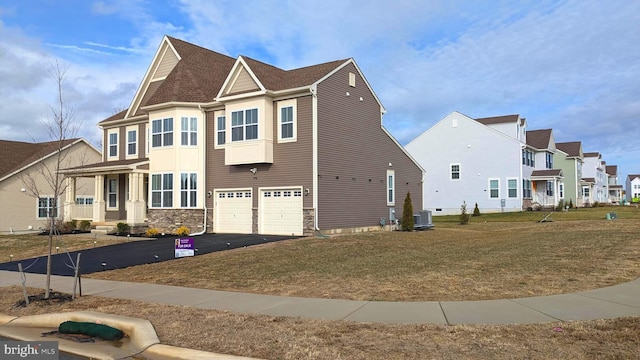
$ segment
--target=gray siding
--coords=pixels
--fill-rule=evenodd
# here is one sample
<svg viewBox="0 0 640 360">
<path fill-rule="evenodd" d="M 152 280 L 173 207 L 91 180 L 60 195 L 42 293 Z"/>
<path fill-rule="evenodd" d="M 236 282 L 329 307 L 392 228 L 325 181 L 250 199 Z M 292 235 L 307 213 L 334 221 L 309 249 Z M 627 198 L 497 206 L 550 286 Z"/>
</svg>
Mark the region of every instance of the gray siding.
<svg viewBox="0 0 640 360">
<path fill-rule="evenodd" d="M 381 218 L 389 219 L 389 208 L 386 201 L 386 172 L 389 168 L 395 171 L 395 187 L 396 193 L 395 204 L 396 218 L 401 218 L 405 195 L 410 191 L 414 213 L 422 208 L 422 171 L 411 160 L 381 128 L 381 108 L 353 65 L 349 64 L 318 85 L 318 223 L 320 230 L 378 225 Z M 349 86 L 349 72 L 356 73 L 356 87 Z"/>
<path fill-rule="evenodd" d="M 277 107 L 274 103 L 274 122 L 273 126 L 274 140 L 273 148 L 274 154 L 274 164 L 257 164 L 228 166 L 224 164 L 224 149 L 214 149 L 215 129 L 214 112 L 207 112 L 207 141 L 206 191 L 222 188 L 253 188 L 253 207 L 258 208 L 258 187 L 294 186 L 304 186 L 302 187 L 312 189 L 312 127 L 311 96 L 305 96 L 297 99 L 297 142 L 277 144 Z M 303 197 L 303 204 L 305 208 L 313 206 L 312 194 Z M 207 207 L 213 207 L 213 198 L 207 198 Z M 258 169 L 255 175 L 248 171 L 254 167 Z"/>
<path fill-rule="evenodd" d="M 138 130 L 137 128 L 138 134 L 137 133 L 138 144 L 138 158 L 145 158 L 147 157 L 146 150 L 146 127 L 144 123 L 138 125 Z"/>
</svg>

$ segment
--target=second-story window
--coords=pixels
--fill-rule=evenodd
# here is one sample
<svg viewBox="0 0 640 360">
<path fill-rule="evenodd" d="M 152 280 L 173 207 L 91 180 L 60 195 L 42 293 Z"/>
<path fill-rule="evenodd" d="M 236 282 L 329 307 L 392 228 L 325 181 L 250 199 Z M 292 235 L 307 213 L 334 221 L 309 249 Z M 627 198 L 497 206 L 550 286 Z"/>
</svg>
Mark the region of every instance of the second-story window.
<svg viewBox="0 0 640 360">
<path fill-rule="evenodd" d="M 217 145 L 224 145 L 226 141 L 226 117 L 224 116 L 221 116 L 217 117 L 217 128 L 216 132 L 217 140 Z"/>
<path fill-rule="evenodd" d="M 197 145 L 197 118 L 195 117 L 187 118 L 189 117 L 181 117 L 181 145 L 189 145 L 193 146 Z"/>
<path fill-rule="evenodd" d="M 453 164 L 450 166 L 451 170 L 451 180 L 456 180 L 460 179 L 460 165 L 458 164 Z"/>
<path fill-rule="evenodd" d="M 545 152 L 546 168 L 547 169 L 553 169 L 553 154 L 548 152 L 546 154 Z"/>
<path fill-rule="evenodd" d="M 118 155 L 118 151 L 117 153 L 118 147 L 118 134 L 116 133 L 110 133 L 109 136 L 109 157 L 117 157 Z"/>
<path fill-rule="evenodd" d="M 231 128 L 232 136 L 232 141 L 254 140 L 258 138 L 258 109 L 250 109 L 248 110 L 231 112 L 232 118 Z"/>
<path fill-rule="evenodd" d="M 165 118 L 165 119 L 152 120 L 152 147 L 173 146 L 173 118 Z"/>
<path fill-rule="evenodd" d="M 137 131 L 135 130 L 131 130 L 127 132 L 127 155 L 135 155 L 137 152 Z"/>
</svg>

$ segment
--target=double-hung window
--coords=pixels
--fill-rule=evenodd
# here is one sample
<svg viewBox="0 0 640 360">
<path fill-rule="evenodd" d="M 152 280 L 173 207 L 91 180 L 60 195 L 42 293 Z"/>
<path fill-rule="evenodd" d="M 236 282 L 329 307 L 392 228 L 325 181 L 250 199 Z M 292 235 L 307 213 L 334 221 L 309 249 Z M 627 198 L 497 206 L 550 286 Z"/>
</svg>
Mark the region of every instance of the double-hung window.
<svg viewBox="0 0 640 360">
<path fill-rule="evenodd" d="M 118 188 L 118 179 L 116 178 L 109 178 L 107 184 L 107 207 L 110 208 L 117 208 Z"/>
<path fill-rule="evenodd" d="M 173 118 L 163 118 L 165 119 L 152 120 L 152 147 L 173 146 Z"/>
<path fill-rule="evenodd" d="M 532 188 L 531 181 L 526 179 L 523 179 L 523 198 L 531 198 L 532 196 Z"/>
<path fill-rule="evenodd" d="M 551 181 L 546 181 L 546 195 L 549 196 L 553 196 L 554 194 L 554 183 Z"/>
<path fill-rule="evenodd" d="M 460 179 L 460 164 L 451 164 L 450 167 L 451 180 L 456 180 Z"/>
<path fill-rule="evenodd" d="M 489 186 L 490 194 L 490 198 L 499 198 L 499 179 L 489 179 Z"/>
<path fill-rule="evenodd" d="M 545 152 L 546 168 L 547 169 L 553 169 L 553 154 L 548 152 L 546 154 Z"/>
<path fill-rule="evenodd" d="M 152 197 L 151 201 L 152 203 L 152 207 L 161 208 L 169 208 L 173 206 L 173 174 L 170 173 L 166 174 L 152 174 L 152 189 L 151 193 Z"/>
<path fill-rule="evenodd" d="M 232 141 L 254 140 L 258 138 L 258 109 L 250 109 L 248 110 L 231 112 L 232 118 L 231 128 L 232 134 Z"/>
<path fill-rule="evenodd" d="M 517 198 L 517 186 L 518 182 L 517 179 L 509 179 L 507 180 L 508 186 L 508 197 L 511 198 Z"/>
<path fill-rule="evenodd" d="M 38 200 L 38 218 L 57 217 L 57 203 L 55 198 L 51 197 L 40 197 Z"/>
<path fill-rule="evenodd" d="M 278 104 L 278 142 L 291 142 L 296 141 L 297 136 L 296 131 L 297 133 L 296 114 L 296 109 L 297 99 L 281 101 Z"/>
<path fill-rule="evenodd" d="M 182 173 L 181 176 L 181 207 L 185 208 L 197 206 L 197 173 Z"/>
<path fill-rule="evenodd" d="M 197 145 L 197 118 L 195 117 L 187 118 L 189 117 L 181 117 L 181 145 L 189 145 L 193 146 Z"/>
<path fill-rule="evenodd" d="M 226 141 L 226 117 L 224 116 L 218 116 L 217 119 L 217 126 L 216 133 L 217 145 L 224 145 Z"/>
<path fill-rule="evenodd" d="M 118 155 L 118 133 L 109 133 L 109 157 L 117 157 Z"/>
<path fill-rule="evenodd" d="M 127 133 L 127 155 L 136 155 L 137 151 L 137 131 L 135 130 L 129 130 Z"/>
</svg>

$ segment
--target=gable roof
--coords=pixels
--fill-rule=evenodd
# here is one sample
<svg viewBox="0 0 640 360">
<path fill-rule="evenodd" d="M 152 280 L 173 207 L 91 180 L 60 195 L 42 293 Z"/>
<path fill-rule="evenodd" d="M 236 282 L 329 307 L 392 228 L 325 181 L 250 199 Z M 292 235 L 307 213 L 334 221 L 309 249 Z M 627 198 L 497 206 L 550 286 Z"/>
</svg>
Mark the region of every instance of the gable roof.
<svg viewBox="0 0 640 360">
<path fill-rule="evenodd" d="M 596 157 L 600 158 L 600 153 L 598 152 L 586 152 L 582 155 L 584 155 L 584 157 Z"/>
<path fill-rule="evenodd" d="M 544 170 L 534 170 L 531 175 L 532 179 L 534 177 L 561 177 L 562 173 L 561 169 L 548 169 Z"/>
<path fill-rule="evenodd" d="M 609 165 L 605 167 L 605 172 L 609 175 L 617 175 L 617 165 Z"/>
<path fill-rule="evenodd" d="M 485 125 L 497 124 L 502 123 L 508 123 L 517 122 L 520 118 L 518 114 L 514 114 L 512 115 L 507 115 L 491 117 L 480 118 L 474 119 L 477 121 Z"/>
<path fill-rule="evenodd" d="M 55 141 L 36 143 L 23 142 L 0 140 L 0 181 L 4 179 L 18 171 L 23 169 L 56 153 L 59 149 L 63 149 L 77 142 L 84 141 L 81 139 L 76 138 L 64 140 L 62 143 Z"/>
<path fill-rule="evenodd" d="M 541 130 L 531 130 L 526 132 L 526 137 L 527 137 L 526 141 L 527 145 L 537 149 L 548 149 L 552 138 L 552 129 L 543 129 Z"/>
<path fill-rule="evenodd" d="M 556 148 L 564 152 L 570 157 L 582 157 L 582 149 L 581 142 L 579 141 L 573 141 L 575 142 L 570 142 L 556 143 Z"/>
<path fill-rule="evenodd" d="M 635 179 L 638 178 L 640 179 L 640 174 L 631 174 L 627 176 L 630 181 Z"/>
</svg>

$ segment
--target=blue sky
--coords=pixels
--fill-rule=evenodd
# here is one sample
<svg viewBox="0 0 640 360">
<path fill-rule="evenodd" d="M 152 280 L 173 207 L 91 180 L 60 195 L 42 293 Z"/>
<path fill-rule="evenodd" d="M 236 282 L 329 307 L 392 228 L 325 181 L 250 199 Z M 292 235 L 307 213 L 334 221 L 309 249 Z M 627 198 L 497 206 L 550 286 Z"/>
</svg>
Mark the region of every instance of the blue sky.
<svg viewBox="0 0 640 360">
<path fill-rule="evenodd" d="M 49 106 L 55 104 L 56 90 L 49 68 L 56 61 L 68 67 L 64 96 L 74 109 L 75 119 L 84 122 L 80 135 L 97 144 L 101 138 L 95 123 L 128 106 L 163 36 L 167 34 L 233 57 L 243 54 L 285 69 L 289 69 L 353 56 L 387 110 L 383 123 L 403 145 L 454 110 L 474 118 L 511 114 L 526 116 L 530 130 L 552 128 L 557 142 L 582 141 L 585 152 L 600 152 L 608 165 L 618 165 L 623 184 L 625 174 L 640 172 L 640 2 L 612 0 L 522 1 L 361 1 L 327 0 L 320 2 L 283 1 L 135 0 L 98 1 L 82 0 L 44 0 L 18 1 L 0 0 L 0 138 L 25 141 L 48 140 L 40 122 L 51 115 Z"/>
</svg>

